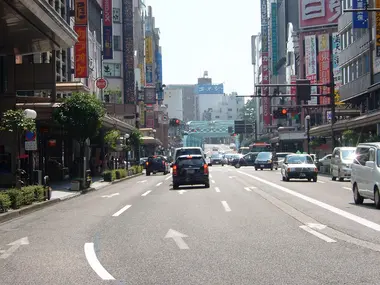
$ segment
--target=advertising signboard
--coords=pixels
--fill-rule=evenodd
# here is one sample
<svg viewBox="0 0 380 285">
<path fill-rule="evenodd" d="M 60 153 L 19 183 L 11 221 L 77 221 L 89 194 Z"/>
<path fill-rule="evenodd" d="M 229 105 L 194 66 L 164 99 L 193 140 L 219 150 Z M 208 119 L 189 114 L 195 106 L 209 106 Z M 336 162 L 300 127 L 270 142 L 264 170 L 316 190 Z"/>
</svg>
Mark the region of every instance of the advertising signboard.
<svg viewBox="0 0 380 285">
<path fill-rule="evenodd" d="M 376 22 L 375 20 L 376 26 L 376 57 L 380 57 L 380 12 L 376 12 Z M 376 0 L 375 7 L 375 8 L 380 9 L 380 0 Z"/>
<path fill-rule="evenodd" d="M 146 64 L 152 64 L 153 62 L 153 53 L 152 38 L 153 37 L 149 36 L 145 38 L 145 60 Z"/>
<path fill-rule="evenodd" d="M 144 92 L 145 92 L 144 97 L 144 103 L 147 104 L 155 104 L 156 102 L 156 89 L 153 87 L 145 87 Z"/>
<path fill-rule="evenodd" d="M 271 3 L 271 38 L 272 58 L 272 72 L 275 77 L 278 73 L 277 70 L 278 54 L 277 35 L 277 3 Z"/>
<path fill-rule="evenodd" d="M 112 21 L 113 17 L 112 0 L 103 0 L 103 59 L 113 59 L 113 38 Z"/>
<path fill-rule="evenodd" d="M 333 25 L 337 24 L 339 16 L 341 15 L 341 0 L 299 0 L 299 28 L 301 29 L 312 28 L 316 27 Z"/>
<path fill-rule="evenodd" d="M 134 41 L 133 18 L 133 0 L 122 0 L 122 15 L 123 13 L 122 21 L 123 41 L 123 77 L 124 85 L 123 92 L 124 102 L 128 104 L 135 104 L 136 100 L 135 95 L 136 88 L 135 87 L 134 59 Z"/>
<path fill-rule="evenodd" d="M 156 60 L 156 82 L 160 82 L 161 84 L 163 83 L 162 74 L 162 57 L 161 46 L 160 48 L 156 50 L 155 56 Z M 159 102 L 163 100 L 163 92 L 159 90 L 158 89 L 157 96 L 158 94 L 157 99 Z"/>
<path fill-rule="evenodd" d="M 223 84 L 214 85 L 208 84 L 203 84 L 201 85 L 197 85 L 197 93 L 200 94 L 224 94 L 224 88 Z"/>
<path fill-rule="evenodd" d="M 144 127 L 145 125 L 145 106 L 144 102 L 139 102 L 140 116 L 140 127 Z"/>
<path fill-rule="evenodd" d="M 319 73 L 319 83 L 329 83 L 330 81 L 330 38 L 329 34 L 320 34 L 322 35 L 318 35 L 318 51 Z M 319 100 L 320 104 L 328 104 L 330 103 L 330 99 L 328 96 L 321 96 Z M 324 94 L 328 95 L 330 92 L 330 88 L 326 87 L 322 87 L 321 90 L 321 94 Z"/>
<path fill-rule="evenodd" d="M 261 84 L 269 84 L 269 58 L 268 33 L 268 0 L 261 0 L 261 49 L 262 71 L 262 79 Z M 271 125 L 271 105 L 270 98 L 268 92 L 269 91 L 268 87 L 262 88 L 263 117 L 264 125 L 267 126 Z"/>
<path fill-rule="evenodd" d="M 342 79 L 341 70 L 339 66 L 339 56 L 341 49 L 341 38 L 339 33 L 333 33 L 332 36 L 332 53 L 333 69 L 335 88 L 335 92 L 339 91 L 339 89 L 342 84 Z"/>
<path fill-rule="evenodd" d="M 75 14 L 74 18 L 75 22 L 75 25 L 83 25 L 87 26 L 88 22 L 88 5 L 87 1 L 89 0 L 75 0 L 74 3 L 74 10 Z"/>
<path fill-rule="evenodd" d="M 306 79 L 310 80 L 311 84 L 313 84 L 317 83 L 317 54 L 316 37 L 315 35 L 311 35 L 309 36 L 305 36 L 304 40 L 305 60 L 305 71 Z M 316 96 L 312 96 L 310 101 L 309 99 L 308 104 L 311 105 L 317 105 L 318 103 L 318 99 Z M 311 90 L 311 94 L 317 94 L 317 87 L 312 85 Z"/>
<path fill-rule="evenodd" d="M 352 15 L 352 25 L 354 29 L 360 28 L 363 29 L 368 29 L 368 12 L 362 11 L 358 12 L 353 12 Z M 352 0 L 352 9 L 362 9 L 366 7 L 367 5 L 367 0 Z"/>
<path fill-rule="evenodd" d="M 145 120 L 146 128 L 153 128 L 153 130 L 155 126 L 154 121 L 154 111 L 152 110 L 146 110 L 145 115 Z"/>
<path fill-rule="evenodd" d="M 88 35 L 87 26 L 74 26 L 74 30 L 78 35 L 78 40 L 75 44 L 74 49 L 75 62 L 74 60 L 75 66 L 75 78 L 87 78 L 88 76 Z"/>
</svg>

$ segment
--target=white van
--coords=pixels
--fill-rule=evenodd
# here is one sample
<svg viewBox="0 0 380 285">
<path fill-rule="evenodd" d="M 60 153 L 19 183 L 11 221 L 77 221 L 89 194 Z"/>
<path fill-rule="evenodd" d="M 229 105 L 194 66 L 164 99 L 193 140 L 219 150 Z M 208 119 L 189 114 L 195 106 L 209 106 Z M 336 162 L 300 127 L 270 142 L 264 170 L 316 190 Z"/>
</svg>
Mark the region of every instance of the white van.
<svg viewBox="0 0 380 285">
<path fill-rule="evenodd" d="M 332 176 L 332 180 L 334 181 L 338 178 L 341 182 L 345 179 L 343 178 L 348 178 L 348 180 L 351 176 L 351 165 L 353 162 L 354 157 L 356 148 L 354 147 L 336 147 L 333 152 L 332 154 L 330 166 L 330 172 Z"/>
<path fill-rule="evenodd" d="M 364 199 L 370 199 L 374 201 L 376 209 L 380 209 L 380 197 L 379 193 L 380 175 L 380 142 L 373 143 L 362 143 L 357 146 L 355 156 L 356 154 L 352 167 L 351 181 L 355 204 L 362 204 Z"/>
</svg>

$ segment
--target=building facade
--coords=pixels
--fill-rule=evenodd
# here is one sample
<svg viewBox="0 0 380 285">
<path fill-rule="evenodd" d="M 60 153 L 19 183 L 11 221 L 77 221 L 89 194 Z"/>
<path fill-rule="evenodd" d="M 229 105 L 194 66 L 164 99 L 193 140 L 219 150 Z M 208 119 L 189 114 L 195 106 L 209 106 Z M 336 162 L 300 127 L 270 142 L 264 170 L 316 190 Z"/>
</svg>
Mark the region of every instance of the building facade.
<svg viewBox="0 0 380 285">
<path fill-rule="evenodd" d="M 176 118 L 174 119 L 179 119 L 180 121 L 184 121 L 183 96 L 183 89 L 181 88 L 166 87 L 164 93 L 164 97 L 163 104 L 167 107 L 167 111 L 169 119 Z"/>
</svg>

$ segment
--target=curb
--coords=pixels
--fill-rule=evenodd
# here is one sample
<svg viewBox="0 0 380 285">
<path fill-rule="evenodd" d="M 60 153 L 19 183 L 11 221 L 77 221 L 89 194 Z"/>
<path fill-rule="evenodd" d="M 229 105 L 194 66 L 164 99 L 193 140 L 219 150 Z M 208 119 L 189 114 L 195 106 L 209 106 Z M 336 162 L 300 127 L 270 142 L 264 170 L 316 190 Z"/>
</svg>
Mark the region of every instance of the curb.
<svg viewBox="0 0 380 285">
<path fill-rule="evenodd" d="M 108 185 L 106 185 L 97 189 L 92 187 L 89 188 L 76 193 L 74 193 L 65 197 L 53 199 L 37 203 L 15 210 L 2 214 L 0 214 L 0 224 L 24 215 L 46 208 L 55 204 L 69 200 L 90 192 L 96 191 L 117 183 L 134 178 L 142 175 L 143 173 L 132 175 L 112 182 Z"/>
</svg>

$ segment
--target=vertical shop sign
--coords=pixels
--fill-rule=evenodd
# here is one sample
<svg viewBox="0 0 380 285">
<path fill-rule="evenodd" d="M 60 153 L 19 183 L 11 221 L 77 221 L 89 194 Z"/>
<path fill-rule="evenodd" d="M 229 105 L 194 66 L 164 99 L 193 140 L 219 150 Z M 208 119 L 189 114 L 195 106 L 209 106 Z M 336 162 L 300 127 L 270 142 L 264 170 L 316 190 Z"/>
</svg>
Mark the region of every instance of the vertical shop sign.
<svg viewBox="0 0 380 285">
<path fill-rule="evenodd" d="M 268 1 L 266 0 L 261 0 L 261 48 L 262 70 L 262 79 L 261 84 L 269 84 L 269 70 L 268 37 L 268 9 L 267 5 Z M 268 92 L 269 91 L 268 87 L 263 87 L 262 90 L 263 114 L 264 125 L 269 126 L 271 123 L 271 105 L 270 98 Z"/>
<path fill-rule="evenodd" d="M 272 72 L 275 77 L 278 73 L 277 70 L 278 54 L 277 35 L 277 3 L 271 3 L 271 30 L 272 38 L 271 42 L 272 50 Z"/>
<path fill-rule="evenodd" d="M 112 22 L 113 17 L 112 0 L 103 0 L 103 59 L 113 59 L 113 35 Z"/>
<path fill-rule="evenodd" d="M 316 84 L 317 82 L 317 55 L 316 38 L 315 34 L 310 36 L 305 36 L 304 41 L 305 59 L 305 63 L 306 79 L 310 80 L 311 84 Z M 309 105 L 314 105 L 318 104 L 318 97 L 312 95 L 311 100 L 307 101 Z M 317 94 L 317 87 L 312 85 L 311 90 L 311 94 Z"/>
<path fill-rule="evenodd" d="M 319 73 L 319 83 L 329 83 L 330 81 L 330 39 L 329 34 L 322 34 L 318 36 L 318 51 Z M 320 104 L 329 104 L 330 100 L 328 96 L 321 96 Z M 330 87 L 322 87 L 321 90 L 321 94 L 325 95 L 329 95 L 330 91 Z"/>
<path fill-rule="evenodd" d="M 78 35 L 78 40 L 75 44 L 74 48 L 75 62 L 75 78 L 87 78 L 88 76 L 88 35 L 87 26 L 74 26 L 74 30 Z"/>
</svg>

